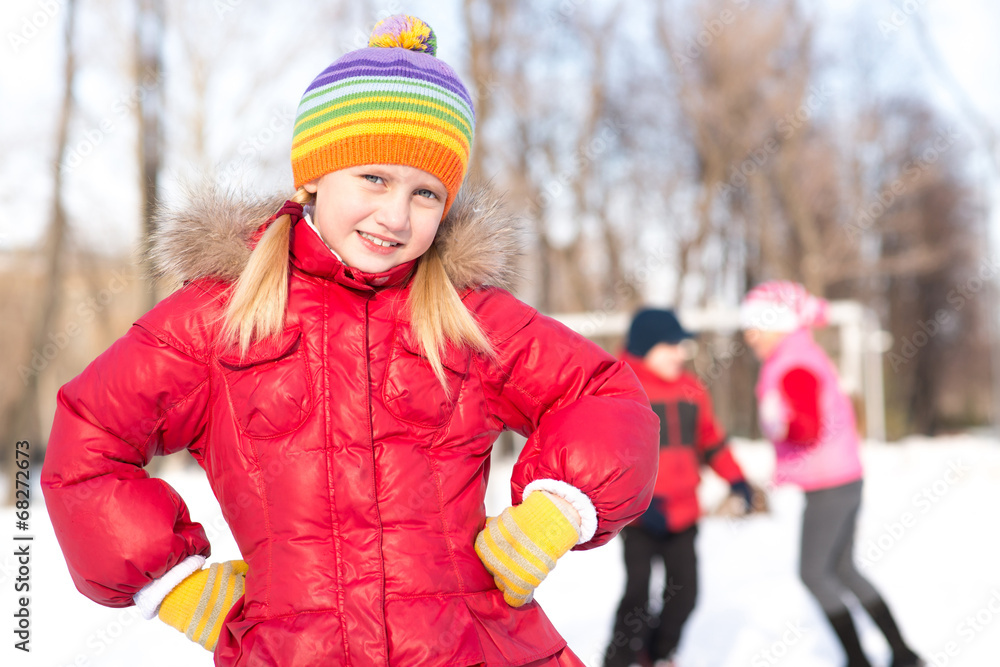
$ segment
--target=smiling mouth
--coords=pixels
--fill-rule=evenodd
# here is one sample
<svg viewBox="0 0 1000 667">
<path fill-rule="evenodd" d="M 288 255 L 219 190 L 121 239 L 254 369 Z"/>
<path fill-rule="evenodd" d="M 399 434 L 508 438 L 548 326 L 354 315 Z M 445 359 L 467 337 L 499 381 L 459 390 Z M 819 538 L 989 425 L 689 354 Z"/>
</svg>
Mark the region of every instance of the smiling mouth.
<svg viewBox="0 0 1000 667">
<path fill-rule="evenodd" d="M 358 231 L 358 234 L 375 245 L 383 247 L 394 247 L 402 245 L 400 242 L 392 242 L 381 239 L 362 231 Z"/>
</svg>

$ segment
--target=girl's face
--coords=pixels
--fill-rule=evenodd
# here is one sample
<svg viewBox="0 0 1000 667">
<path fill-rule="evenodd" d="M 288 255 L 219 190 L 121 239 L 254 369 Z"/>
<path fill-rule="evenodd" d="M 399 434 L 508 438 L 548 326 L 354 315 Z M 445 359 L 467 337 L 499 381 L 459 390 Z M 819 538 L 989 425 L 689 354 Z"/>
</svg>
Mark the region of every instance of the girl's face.
<svg viewBox="0 0 1000 667">
<path fill-rule="evenodd" d="M 751 328 L 743 330 L 744 338 L 756 357 L 762 361 L 770 357 L 779 344 L 789 335 L 789 332 L 768 331 Z"/>
<path fill-rule="evenodd" d="M 380 273 L 419 257 L 431 246 L 442 218 L 448 193 L 444 185 L 437 177 L 414 167 L 398 165 L 364 165 L 328 173 L 304 186 L 307 191 L 316 194 L 314 222 L 324 242 L 341 257 L 346 265 L 367 273 Z"/>
</svg>

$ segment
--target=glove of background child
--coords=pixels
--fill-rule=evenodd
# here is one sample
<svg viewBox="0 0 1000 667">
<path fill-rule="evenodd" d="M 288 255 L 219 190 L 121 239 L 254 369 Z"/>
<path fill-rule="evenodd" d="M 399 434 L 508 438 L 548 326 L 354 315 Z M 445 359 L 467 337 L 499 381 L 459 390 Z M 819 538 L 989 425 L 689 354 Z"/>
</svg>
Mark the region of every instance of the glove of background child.
<svg viewBox="0 0 1000 667">
<path fill-rule="evenodd" d="M 188 576 L 164 597 L 158 615 L 162 621 L 184 633 L 189 639 L 214 652 L 225 617 L 236 601 L 243 595 L 245 578 L 249 567 L 243 560 L 213 564 Z"/>
<path fill-rule="evenodd" d="M 744 480 L 740 480 L 730 485 L 730 494 L 716 509 L 712 514 L 720 516 L 739 517 L 757 513 L 768 513 L 768 500 L 765 491 L 759 487 Z"/>
<path fill-rule="evenodd" d="M 741 512 L 745 514 L 751 512 L 754 506 L 753 495 L 753 491 L 747 481 L 743 480 L 739 480 L 730 484 L 730 490 L 731 494 L 743 500 L 744 504 Z"/>
<path fill-rule="evenodd" d="M 505 601 L 511 606 L 518 607 L 530 601 L 534 590 L 555 566 L 556 560 L 578 543 L 581 535 L 580 522 L 569 502 L 551 498 L 541 491 L 534 491 L 519 505 L 505 509 L 498 517 L 490 517 L 475 541 L 476 553 L 493 576 L 497 586 L 503 592 Z"/>
</svg>

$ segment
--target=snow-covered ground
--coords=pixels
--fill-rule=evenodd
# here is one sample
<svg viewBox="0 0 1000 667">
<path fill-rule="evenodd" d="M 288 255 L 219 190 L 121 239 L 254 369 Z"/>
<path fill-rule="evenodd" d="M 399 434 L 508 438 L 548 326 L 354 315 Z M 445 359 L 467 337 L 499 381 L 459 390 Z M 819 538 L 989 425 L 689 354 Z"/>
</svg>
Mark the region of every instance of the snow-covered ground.
<svg viewBox="0 0 1000 667">
<path fill-rule="evenodd" d="M 857 557 L 870 578 L 880 588 L 912 643 L 938 667 L 989 667 L 1000 665 L 1000 442 L 959 436 L 934 440 L 914 439 L 895 445 L 867 444 L 863 451 L 867 473 L 864 503 L 859 527 Z M 698 544 L 701 568 L 699 603 L 687 627 L 678 658 L 679 667 L 832 667 L 842 664 L 834 638 L 795 575 L 802 495 L 788 488 L 772 493 L 772 513 L 740 521 L 709 517 L 703 519 Z M 210 655 L 161 623 L 142 621 L 132 609 L 105 609 L 80 596 L 71 583 L 37 489 L 33 489 L 31 527 L 30 654 L 15 650 L 16 569 L 13 508 L 0 509 L 1 534 L 0 587 L 3 593 L 0 664 L 45 667 L 211 665 Z M 585 664 L 596 667 L 611 633 L 611 620 L 624 584 L 620 542 L 616 540 L 601 549 L 568 554 L 537 592 L 538 599 Z M 213 560 L 239 557 L 202 473 L 172 465 L 161 474 L 180 491 L 213 540 Z M 751 478 L 765 484 L 773 462 L 770 448 L 759 443 L 737 442 L 736 454 Z M 510 502 L 506 481 L 511 462 L 497 461 L 487 503 L 492 514 Z M 887 648 L 870 621 L 862 617 L 863 640 L 878 667 L 886 664 Z M 701 490 L 706 507 L 713 507 L 724 495 L 723 483 L 708 473 Z"/>
</svg>

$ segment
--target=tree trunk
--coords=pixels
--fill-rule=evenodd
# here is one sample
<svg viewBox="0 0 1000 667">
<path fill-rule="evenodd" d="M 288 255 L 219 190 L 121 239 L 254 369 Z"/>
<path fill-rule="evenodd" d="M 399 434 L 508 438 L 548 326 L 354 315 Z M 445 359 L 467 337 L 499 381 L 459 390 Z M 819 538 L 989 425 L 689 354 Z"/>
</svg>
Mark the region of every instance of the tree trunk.
<svg viewBox="0 0 1000 667">
<path fill-rule="evenodd" d="M 66 261 L 65 252 L 68 222 L 63 196 L 64 176 L 62 165 L 66 157 L 70 123 L 75 111 L 75 103 L 73 91 L 76 69 L 74 33 L 76 12 L 75 0 L 67 0 L 64 6 L 64 47 L 62 100 L 58 119 L 55 158 L 52 164 L 52 186 L 50 220 L 42 248 L 46 268 L 44 289 L 30 335 L 31 349 L 25 355 L 24 366 L 32 369 L 23 382 L 23 392 L 11 404 L 5 419 L 3 437 L 0 447 L 2 458 L 0 469 L 7 469 L 14 460 L 15 441 L 26 440 L 31 443 L 30 452 L 36 460 L 43 449 L 46 429 L 42 428 L 40 412 L 39 378 L 44 369 L 37 369 L 32 366 L 32 355 L 42 351 L 50 341 L 47 335 L 55 330 L 61 304 L 62 284 Z M 4 500 L 7 505 L 13 500 L 14 491 L 11 485 Z"/>
<path fill-rule="evenodd" d="M 144 245 L 155 231 L 154 214 L 159 194 L 159 175 L 162 163 L 164 98 L 164 89 L 162 78 L 164 16 L 162 0 L 138 0 L 136 11 L 135 52 L 135 81 L 137 90 L 142 90 L 137 107 L 138 153 L 142 210 L 142 238 Z M 159 301 L 155 281 L 150 280 L 147 292 L 147 301 L 144 310 L 152 308 Z"/>
</svg>

